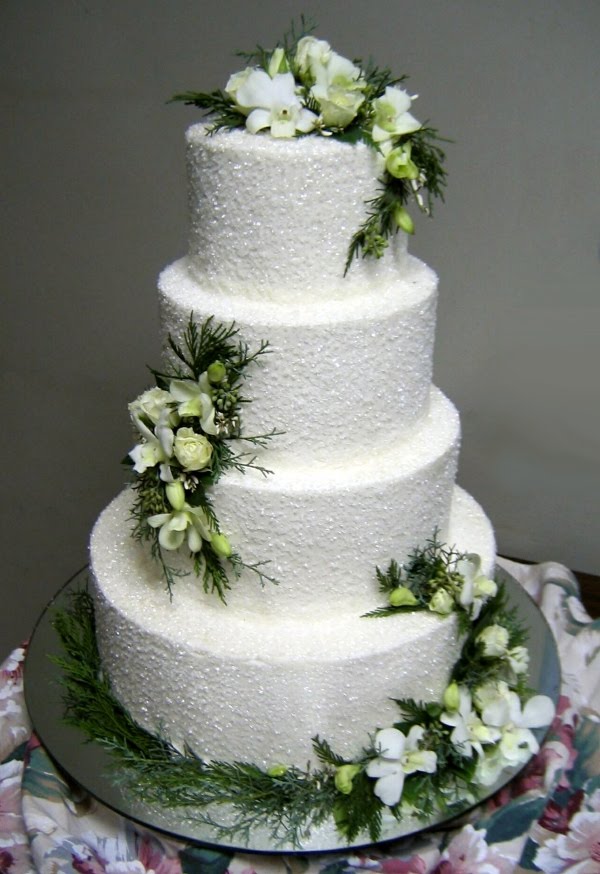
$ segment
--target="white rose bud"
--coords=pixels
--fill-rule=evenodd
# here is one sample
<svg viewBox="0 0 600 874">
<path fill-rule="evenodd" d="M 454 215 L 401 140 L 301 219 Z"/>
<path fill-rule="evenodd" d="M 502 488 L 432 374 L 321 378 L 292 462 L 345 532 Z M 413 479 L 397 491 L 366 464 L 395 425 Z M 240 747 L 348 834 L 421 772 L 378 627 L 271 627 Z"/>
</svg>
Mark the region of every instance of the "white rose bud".
<svg viewBox="0 0 600 874">
<path fill-rule="evenodd" d="M 523 646 L 517 646 L 508 651 L 507 656 L 510 666 L 515 673 L 516 674 L 522 674 L 527 672 L 529 665 L 529 653 L 527 648 Z"/>
<path fill-rule="evenodd" d="M 201 470 L 207 467 L 210 461 L 212 453 L 212 445 L 205 436 L 196 434 L 192 428 L 186 427 L 181 427 L 176 433 L 174 443 L 174 454 L 182 466 L 185 471 L 196 471 Z"/>
<path fill-rule="evenodd" d="M 454 680 L 446 689 L 443 696 L 443 703 L 446 709 L 451 712 L 454 712 L 458 710 L 460 705 L 460 691 L 457 683 Z"/>
<path fill-rule="evenodd" d="M 132 417 L 146 416 L 152 423 L 157 424 L 163 411 L 168 404 L 173 402 L 173 398 L 168 391 L 155 387 L 142 393 L 136 400 L 129 404 L 129 410 Z"/>
<path fill-rule="evenodd" d="M 478 635 L 477 639 L 483 646 L 485 656 L 490 658 L 506 656 L 509 639 L 509 635 L 507 629 L 499 625 L 491 625 L 486 628 Z"/>
<path fill-rule="evenodd" d="M 428 605 L 430 611 L 443 615 L 448 615 L 454 610 L 454 600 L 448 591 L 440 587 L 435 593 Z"/>
</svg>

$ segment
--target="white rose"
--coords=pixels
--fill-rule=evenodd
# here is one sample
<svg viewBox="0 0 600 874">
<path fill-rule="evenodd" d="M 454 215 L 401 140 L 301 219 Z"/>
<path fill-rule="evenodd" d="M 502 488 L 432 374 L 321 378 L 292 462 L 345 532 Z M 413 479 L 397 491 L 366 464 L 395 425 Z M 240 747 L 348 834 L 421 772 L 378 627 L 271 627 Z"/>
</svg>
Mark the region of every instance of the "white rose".
<svg viewBox="0 0 600 874">
<path fill-rule="evenodd" d="M 253 67 L 246 67 L 245 70 L 234 73 L 229 78 L 225 88 L 225 93 L 229 96 L 237 103 L 237 93 L 239 89 L 246 81 L 253 71 Z"/>
<path fill-rule="evenodd" d="M 315 72 L 315 68 L 324 66 L 330 58 L 331 50 L 329 43 L 311 36 L 307 36 L 299 40 L 296 51 L 295 62 L 301 77 L 304 79 L 308 76 L 313 82 L 316 77 Z"/>
<path fill-rule="evenodd" d="M 527 648 L 523 646 L 517 646 L 507 652 L 507 656 L 510 666 L 515 674 L 523 674 L 527 672 L 529 665 L 529 652 Z"/>
<path fill-rule="evenodd" d="M 448 615 L 454 610 L 454 601 L 451 595 L 444 589 L 438 589 L 433 596 L 428 606 L 430 611 L 443 615 Z"/>
<path fill-rule="evenodd" d="M 154 424 L 158 423 L 162 413 L 168 404 L 173 402 L 173 399 L 168 391 L 155 387 L 146 391 L 129 404 L 128 408 L 135 423 L 137 417 L 144 416 Z"/>
<path fill-rule="evenodd" d="M 509 639 L 509 635 L 507 629 L 499 625 L 491 625 L 484 629 L 477 637 L 477 641 L 483 644 L 484 654 L 488 658 L 506 656 Z"/>
<path fill-rule="evenodd" d="M 331 51 L 327 64 L 321 65 L 314 65 L 315 83 L 311 90 L 311 94 L 318 103 L 325 125 L 344 128 L 352 122 L 364 100 L 363 92 L 366 82 L 361 76 L 361 70 L 349 60 Z"/>
<path fill-rule="evenodd" d="M 212 453 L 212 445 L 205 436 L 196 434 L 192 428 L 186 427 L 181 427 L 176 433 L 174 443 L 174 454 L 182 466 L 185 471 L 195 471 L 204 469 L 208 466 Z"/>
</svg>

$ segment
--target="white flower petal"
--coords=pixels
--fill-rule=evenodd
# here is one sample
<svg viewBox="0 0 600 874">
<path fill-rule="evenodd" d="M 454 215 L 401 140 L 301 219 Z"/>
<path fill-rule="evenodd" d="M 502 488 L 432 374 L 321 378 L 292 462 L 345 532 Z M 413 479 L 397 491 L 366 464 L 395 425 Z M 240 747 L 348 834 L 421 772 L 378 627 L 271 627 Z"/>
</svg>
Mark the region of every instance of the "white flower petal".
<svg viewBox="0 0 600 874">
<path fill-rule="evenodd" d="M 266 71 L 256 69 L 251 72 L 237 90 L 236 96 L 236 100 L 239 105 L 245 108 L 269 108 L 272 106 L 273 94 L 273 81 Z"/>
<path fill-rule="evenodd" d="M 366 769 L 366 773 L 369 777 L 376 778 L 380 778 L 398 773 L 403 770 L 399 762 L 394 760 L 389 760 L 381 758 L 369 760 Z"/>
<path fill-rule="evenodd" d="M 386 805 L 391 807 L 398 803 L 402 795 L 404 780 L 404 773 L 400 769 L 397 773 L 382 777 L 376 783 L 374 789 L 375 795 Z"/>
<path fill-rule="evenodd" d="M 257 108 L 250 113 L 246 120 L 246 128 L 250 133 L 255 134 L 261 130 L 270 127 L 271 123 L 271 112 L 265 109 Z"/>
<path fill-rule="evenodd" d="M 536 695 L 529 699 L 526 703 L 519 721 L 519 725 L 524 728 L 536 728 L 548 725 L 552 722 L 555 714 L 555 708 L 553 702 L 549 697 L 541 695 Z"/>
<path fill-rule="evenodd" d="M 400 758 L 404 751 L 406 740 L 404 734 L 397 729 L 393 728 L 388 728 L 378 731 L 375 738 L 375 748 L 382 757 L 396 760 Z"/>
<path fill-rule="evenodd" d="M 304 108 L 300 110 L 296 119 L 296 129 L 304 133 L 307 133 L 314 129 L 317 119 L 316 113 Z"/>
</svg>

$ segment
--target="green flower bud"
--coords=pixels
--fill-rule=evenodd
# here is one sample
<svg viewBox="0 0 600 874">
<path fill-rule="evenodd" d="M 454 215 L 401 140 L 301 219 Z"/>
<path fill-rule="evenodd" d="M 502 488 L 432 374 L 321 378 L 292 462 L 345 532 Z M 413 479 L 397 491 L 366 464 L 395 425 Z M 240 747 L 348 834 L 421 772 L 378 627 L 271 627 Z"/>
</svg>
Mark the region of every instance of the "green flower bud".
<svg viewBox="0 0 600 874">
<path fill-rule="evenodd" d="M 443 703 L 446 709 L 452 712 L 458 710 L 460 703 L 460 697 L 459 688 L 456 682 L 454 680 L 446 689 L 443 696 Z"/>
<path fill-rule="evenodd" d="M 394 220 L 399 228 L 408 234 L 414 234 L 414 223 L 411 217 L 407 211 L 403 206 L 398 206 L 394 211 Z"/>
<path fill-rule="evenodd" d="M 271 777 L 280 777 L 285 775 L 288 770 L 288 766 L 282 764 L 278 764 L 270 767 L 267 771 L 267 775 Z"/>
<path fill-rule="evenodd" d="M 410 157 L 410 149 L 399 147 L 392 150 L 387 156 L 385 165 L 387 170 L 393 177 L 398 178 L 417 179 L 419 176 L 419 170 Z"/>
<path fill-rule="evenodd" d="M 277 47 L 273 52 L 268 67 L 268 73 L 271 78 L 280 73 L 285 73 L 289 71 L 289 68 L 283 47 Z"/>
<path fill-rule="evenodd" d="M 226 375 L 226 368 L 224 364 L 218 360 L 209 365 L 207 372 L 209 382 L 213 384 L 217 384 L 222 382 Z"/>
<path fill-rule="evenodd" d="M 180 511 L 183 509 L 185 502 L 185 491 L 182 482 L 178 480 L 166 485 L 166 496 L 172 508 L 176 511 Z"/>
<path fill-rule="evenodd" d="M 418 602 L 415 596 L 410 589 L 404 586 L 400 586 L 392 590 L 389 595 L 388 599 L 391 606 L 396 607 L 414 606 L 418 604 Z"/>
<path fill-rule="evenodd" d="M 346 764 L 337 768 L 334 780 L 335 786 L 339 792 L 346 795 L 351 793 L 353 780 L 360 770 L 360 765 Z"/>
<path fill-rule="evenodd" d="M 231 545 L 228 539 L 224 534 L 214 533 L 211 536 L 211 545 L 219 557 L 227 558 L 231 556 L 232 550 Z"/>
</svg>

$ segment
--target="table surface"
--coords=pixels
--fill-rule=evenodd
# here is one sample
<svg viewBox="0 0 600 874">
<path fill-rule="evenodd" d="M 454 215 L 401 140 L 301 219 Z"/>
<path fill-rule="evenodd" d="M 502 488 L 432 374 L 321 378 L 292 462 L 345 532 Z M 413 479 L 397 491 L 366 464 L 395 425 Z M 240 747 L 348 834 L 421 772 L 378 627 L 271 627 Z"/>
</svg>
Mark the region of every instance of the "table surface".
<svg viewBox="0 0 600 874">
<path fill-rule="evenodd" d="M 600 620 L 592 621 L 582 605 L 576 577 L 561 565 L 550 563 L 528 567 L 501 559 L 501 564 L 516 577 L 539 605 L 557 641 L 562 671 L 561 696 L 554 723 L 539 753 L 510 785 L 457 822 L 445 828 L 358 851 L 290 856 L 224 852 L 179 842 L 141 827 L 107 809 L 59 773 L 32 731 L 23 698 L 23 648 L 14 651 L 0 668 L 0 870 L 14 874 L 36 871 L 51 874 L 70 872 L 121 874 L 202 874 L 285 874 L 336 874 L 365 870 L 403 874 L 455 874 L 532 871 L 600 874 Z"/>
</svg>

